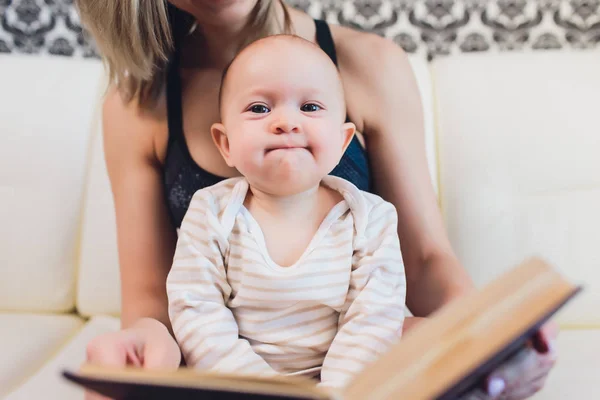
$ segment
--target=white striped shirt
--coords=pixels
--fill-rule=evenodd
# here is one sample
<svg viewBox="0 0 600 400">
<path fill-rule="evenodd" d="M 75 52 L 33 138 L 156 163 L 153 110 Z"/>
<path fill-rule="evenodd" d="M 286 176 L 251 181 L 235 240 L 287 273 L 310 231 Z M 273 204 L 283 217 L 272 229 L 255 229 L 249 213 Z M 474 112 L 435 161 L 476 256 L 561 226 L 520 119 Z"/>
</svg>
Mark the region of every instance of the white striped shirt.
<svg viewBox="0 0 600 400">
<path fill-rule="evenodd" d="M 341 193 L 343 200 L 332 208 L 300 259 L 293 266 L 281 267 L 270 258 L 260 227 L 243 204 L 249 186 L 244 178 L 233 178 L 196 192 L 182 224 L 173 264 L 167 280 L 170 316 L 174 332 L 188 366 L 222 372 L 270 375 L 278 374 L 320 376 L 323 385 L 341 387 L 400 338 L 404 315 L 406 283 L 397 230 L 397 216 L 394 206 L 377 196 L 359 190 L 352 184 L 340 178 L 327 176 L 322 183 Z"/>
</svg>

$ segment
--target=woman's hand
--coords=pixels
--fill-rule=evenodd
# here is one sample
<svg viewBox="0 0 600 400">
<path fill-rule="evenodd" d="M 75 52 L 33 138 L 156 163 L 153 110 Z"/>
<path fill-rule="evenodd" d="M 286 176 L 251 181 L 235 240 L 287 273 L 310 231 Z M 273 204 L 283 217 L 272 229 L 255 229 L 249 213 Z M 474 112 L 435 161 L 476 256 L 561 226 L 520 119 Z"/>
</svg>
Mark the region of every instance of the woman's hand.
<svg viewBox="0 0 600 400">
<path fill-rule="evenodd" d="M 461 398 L 461 400 L 521 400 L 529 398 L 542 389 L 549 374 L 556 361 L 555 343 L 558 333 L 558 326 L 553 322 L 548 322 L 535 335 L 529 345 L 506 362 L 490 375 L 482 388 Z"/>
<path fill-rule="evenodd" d="M 177 369 L 181 361 L 181 353 L 176 342 L 162 323 L 154 319 L 146 318 L 139 321 L 130 328 L 102 335 L 92 340 L 87 347 L 87 363 L 106 366 L 123 367 L 127 365 L 131 365 L 146 368 L 163 369 Z M 102 400 L 107 399 L 95 393 L 86 392 L 85 400 Z"/>
<path fill-rule="evenodd" d="M 492 373 L 488 380 L 488 392 L 492 399 L 520 400 L 529 398 L 543 388 L 548 376 L 556 361 L 555 341 L 558 335 L 558 325 L 552 321 L 544 325 L 535 335 L 528 347 Z"/>
<path fill-rule="evenodd" d="M 543 388 L 549 374 L 556 361 L 555 341 L 558 335 L 558 325 L 554 322 L 548 322 L 538 331 L 525 349 L 515 355 L 491 374 L 481 388 L 462 396 L 460 400 L 523 400 L 529 398 Z M 425 319 L 417 317 L 406 317 L 403 329 L 405 333 Z"/>
</svg>

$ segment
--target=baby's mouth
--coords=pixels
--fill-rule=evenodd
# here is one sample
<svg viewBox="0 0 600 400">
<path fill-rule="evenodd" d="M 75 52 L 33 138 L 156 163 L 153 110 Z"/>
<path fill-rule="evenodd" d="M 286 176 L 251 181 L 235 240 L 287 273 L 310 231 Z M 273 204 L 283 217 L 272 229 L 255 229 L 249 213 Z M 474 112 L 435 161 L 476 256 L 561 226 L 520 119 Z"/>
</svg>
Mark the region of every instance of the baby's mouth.
<svg viewBox="0 0 600 400">
<path fill-rule="evenodd" d="M 288 145 L 280 145 L 282 146 L 277 146 L 269 147 L 265 150 L 265 154 L 267 154 L 276 151 L 286 151 L 305 150 L 310 151 L 309 147 L 304 146 Z"/>
</svg>

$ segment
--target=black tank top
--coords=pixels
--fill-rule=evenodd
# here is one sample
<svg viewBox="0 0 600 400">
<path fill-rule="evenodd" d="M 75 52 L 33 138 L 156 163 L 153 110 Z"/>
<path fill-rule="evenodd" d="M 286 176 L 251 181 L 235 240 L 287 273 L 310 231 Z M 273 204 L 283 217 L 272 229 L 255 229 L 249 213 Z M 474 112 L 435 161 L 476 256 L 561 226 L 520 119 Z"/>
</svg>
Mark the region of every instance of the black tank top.
<svg viewBox="0 0 600 400">
<path fill-rule="evenodd" d="M 176 49 L 169 65 L 167 76 L 167 105 L 169 138 L 164 168 L 164 187 L 168 207 L 174 226 L 179 227 L 188 208 L 192 197 L 196 191 L 215 184 L 227 178 L 212 174 L 199 166 L 192 158 L 186 142 L 183 130 L 182 95 L 179 68 L 179 53 Z M 366 151 L 355 136 L 338 164 L 330 174 L 346 179 L 362 190 L 371 191 L 371 182 Z M 336 51 L 329 27 L 325 21 L 315 20 L 317 42 L 321 48 L 332 60 L 337 65 Z"/>
</svg>

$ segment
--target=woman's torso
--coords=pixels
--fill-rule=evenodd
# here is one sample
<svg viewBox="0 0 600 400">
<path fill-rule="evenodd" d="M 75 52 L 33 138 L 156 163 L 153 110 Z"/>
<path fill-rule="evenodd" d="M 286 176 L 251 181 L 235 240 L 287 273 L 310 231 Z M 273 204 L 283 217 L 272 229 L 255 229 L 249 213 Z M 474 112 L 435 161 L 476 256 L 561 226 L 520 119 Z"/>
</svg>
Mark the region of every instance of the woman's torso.
<svg viewBox="0 0 600 400">
<path fill-rule="evenodd" d="M 191 69 L 182 69 L 177 54 L 171 62 L 167 80 L 167 94 L 168 136 L 163 166 L 163 181 L 167 206 L 174 225 L 179 227 L 194 193 L 198 190 L 217 183 L 226 178 L 239 174 L 227 166 L 213 143 L 209 133 L 211 124 L 218 121 L 217 101 L 221 72 L 217 70 L 204 70 L 200 73 Z M 363 144 L 362 138 L 359 133 L 353 140 L 337 166 L 330 174 L 346 179 L 365 191 L 371 191 L 371 181 L 367 156 Z M 304 21 L 314 26 L 305 24 L 304 35 L 315 38 L 320 47 L 328 54 L 337 65 L 337 58 L 334 44 L 328 26 L 323 21 Z"/>
</svg>

